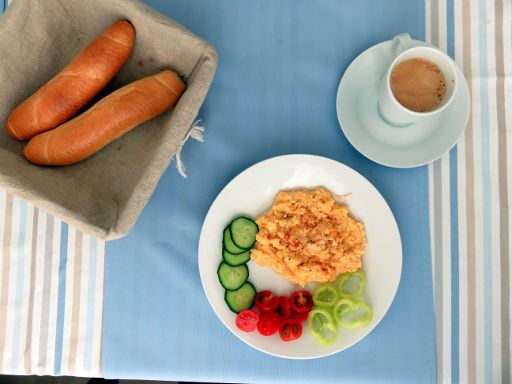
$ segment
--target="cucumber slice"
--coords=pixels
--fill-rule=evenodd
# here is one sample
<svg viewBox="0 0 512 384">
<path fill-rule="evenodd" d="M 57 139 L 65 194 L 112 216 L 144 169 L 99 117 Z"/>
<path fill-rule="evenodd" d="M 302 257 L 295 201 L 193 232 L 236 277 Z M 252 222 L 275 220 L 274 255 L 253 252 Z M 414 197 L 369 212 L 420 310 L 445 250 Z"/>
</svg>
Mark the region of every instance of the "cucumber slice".
<svg viewBox="0 0 512 384">
<path fill-rule="evenodd" d="M 236 255 L 241 254 L 247 251 L 246 249 L 239 248 L 239 247 L 235 245 L 231 237 L 231 235 L 229 226 L 224 229 L 223 236 L 223 248 L 230 253 Z"/>
<path fill-rule="evenodd" d="M 222 255 L 224 262 L 233 267 L 234 267 L 245 264 L 246 263 L 250 260 L 250 251 L 247 251 L 243 253 L 239 254 L 233 254 L 224 249 L 223 248 Z"/>
<path fill-rule="evenodd" d="M 247 266 L 245 264 L 240 266 L 232 267 L 222 261 L 217 271 L 218 277 L 221 284 L 225 289 L 233 291 L 239 289 L 247 280 L 249 273 Z"/>
<path fill-rule="evenodd" d="M 225 290 L 225 301 L 230 309 L 233 313 L 238 313 L 246 309 L 250 309 L 253 305 L 256 294 L 256 290 L 252 284 L 247 281 L 236 291 Z"/>
<path fill-rule="evenodd" d="M 229 227 L 230 229 L 231 237 L 234 243 L 237 247 L 247 249 L 251 248 L 254 244 L 256 240 L 256 234 L 258 233 L 259 229 L 256 223 L 252 220 L 248 218 L 244 217 L 238 217 L 232 221 Z"/>
</svg>

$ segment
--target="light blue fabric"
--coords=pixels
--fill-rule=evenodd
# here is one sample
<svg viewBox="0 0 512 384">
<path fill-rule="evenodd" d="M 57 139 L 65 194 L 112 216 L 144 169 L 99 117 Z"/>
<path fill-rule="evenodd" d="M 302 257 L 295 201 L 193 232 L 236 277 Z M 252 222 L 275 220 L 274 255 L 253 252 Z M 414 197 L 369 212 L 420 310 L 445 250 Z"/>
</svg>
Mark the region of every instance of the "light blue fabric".
<svg viewBox="0 0 512 384">
<path fill-rule="evenodd" d="M 188 142 L 182 154 L 189 176 L 184 180 L 171 165 L 130 235 L 107 244 L 105 284 L 103 347 L 103 374 L 109 378 L 133 378 L 220 382 L 363 382 L 378 381 L 415 383 L 435 382 L 435 343 L 428 217 L 427 167 L 408 170 L 390 169 L 367 160 L 348 144 L 338 125 L 335 108 L 336 91 L 341 75 L 351 61 L 367 47 L 406 31 L 415 38 L 424 39 L 424 5 L 422 1 L 397 0 L 245 1 L 223 0 L 153 0 L 146 2 L 215 45 L 219 55 L 219 69 L 200 116 L 207 128 L 204 143 Z M 226 183 L 246 167 L 269 157 L 292 153 L 307 153 L 330 157 L 352 167 L 369 179 L 381 192 L 392 208 L 401 231 L 404 253 L 402 279 L 395 301 L 385 318 L 370 335 L 350 349 L 327 358 L 310 361 L 291 361 L 266 355 L 242 343 L 226 329 L 213 313 L 202 290 L 197 267 L 197 246 L 202 222 L 211 203 Z"/>
</svg>

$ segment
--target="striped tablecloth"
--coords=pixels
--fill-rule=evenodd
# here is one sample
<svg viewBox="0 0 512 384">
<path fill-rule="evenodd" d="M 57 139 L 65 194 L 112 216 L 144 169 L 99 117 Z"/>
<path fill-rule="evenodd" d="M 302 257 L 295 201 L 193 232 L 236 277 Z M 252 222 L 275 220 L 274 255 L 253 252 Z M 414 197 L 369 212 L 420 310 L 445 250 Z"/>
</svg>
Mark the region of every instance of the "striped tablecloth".
<svg viewBox="0 0 512 384">
<path fill-rule="evenodd" d="M 429 183 L 432 261 L 436 320 L 438 382 L 511 383 L 511 289 L 510 282 L 511 228 L 509 224 L 512 194 L 508 183 L 512 178 L 512 0 L 425 0 L 425 29 L 427 40 L 449 53 L 463 70 L 470 86 L 472 101 L 472 114 L 465 134 L 454 149 L 428 167 Z M 102 376 L 101 348 L 105 244 L 83 233 L 0 189 L 0 373 L 93 376 Z M 346 12 L 350 12 L 350 4 L 345 2 Z"/>
<path fill-rule="evenodd" d="M 512 2 L 508 0 L 426 0 L 426 35 L 428 40 L 450 54 L 462 69 L 468 82 L 472 100 L 470 120 L 464 135 L 450 152 L 429 166 L 432 257 L 436 319 L 438 382 L 487 383 L 511 383 L 511 243 L 511 228 L 508 221 L 511 216 L 512 198 L 510 183 L 512 179 Z"/>
<path fill-rule="evenodd" d="M 104 243 L 81 232 L 28 203 L 0 190 L 0 241 L 2 253 L 0 261 L 0 373 L 51 375 L 101 376 L 101 350 L 103 294 Z"/>
</svg>

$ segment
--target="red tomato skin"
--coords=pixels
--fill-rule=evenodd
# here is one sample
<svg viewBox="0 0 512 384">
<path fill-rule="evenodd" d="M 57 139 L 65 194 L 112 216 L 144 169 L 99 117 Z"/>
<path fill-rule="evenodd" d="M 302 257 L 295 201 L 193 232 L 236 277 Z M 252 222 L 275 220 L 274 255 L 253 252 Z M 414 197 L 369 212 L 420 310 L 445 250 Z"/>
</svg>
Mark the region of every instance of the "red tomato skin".
<svg viewBox="0 0 512 384">
<path fill-rule="evenodd" d="M 257 293 L 255 300 L 255 304 L 258 309 L 263 312 L 270 312 L 275 311 L 279 303 L 278 297 L 270 290 L 265 290 Z"/>
<path fill-rule="evenodd" d="M 292 310 L 297 313 L 309 312 L 313 306 L 313 299 L 311 293 L 305 290 L 300 291 L 296 291 L 291 294 L 290 299 Z"/>
<path fill-rule="evenodd" d="M 257 325 L 258 332 L 264 336 L 268 336 L 272 335 L 278 331 L 281 323 L 281 320 L 278 314 L 274 312 L 263 312 L 260 316 Z"/>
<path fill-rule="evenodd" d="M 279 330 L 280 337 L 283 341 L 288 342 L 299 338 L 302 334 L 302 326 L 301 321 L 294 319 L 284 320 Z"/>
<path fill-rule="evenodd" d="M 302 322 L 306 320 L 307 320 L 308 316 L 310 311 L 299 313 L 292 311 L 292 313 L 290 317 L 290 319 L 294 319 L 298 320 Z"/>
<path fill-rule="evenodd" d="M 276 309 L 276 313 L 280 316 L 281 320 L 285 320 L 289 318 L 292 314 L 292 310 L 290 300 L 287 296 L 279 296 L 278 301 L 278 306 Z"/>
<path fill-rule="evenodd" d="M 257 328 L 257 324 L 259 320 L 259 315 L 255 311 L 248 309 L 249 310 L 244 310 L 239 313 L 236 318 L 236 323 L 237 327 L 243 331 L 248 332 L 252 332 Z"/>
</svg>

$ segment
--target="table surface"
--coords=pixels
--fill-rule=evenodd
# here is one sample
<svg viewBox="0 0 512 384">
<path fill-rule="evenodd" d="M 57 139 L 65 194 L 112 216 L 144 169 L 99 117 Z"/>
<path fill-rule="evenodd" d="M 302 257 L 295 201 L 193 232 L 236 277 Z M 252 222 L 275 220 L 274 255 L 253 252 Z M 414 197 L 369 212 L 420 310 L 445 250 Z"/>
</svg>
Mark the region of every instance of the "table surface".
<svg viewBox="0 0 512 384">
<path fill-rule="evenodd" d="M 206 127 L 204 143 L 188 142 L 182 154 L 189 176 L 184 180 L 171 165 L 131 233 L 126 238 L 104 244 L 5 192 L 0 190 L 0 373 L 53 374 L 199 381 L 251 382 L 366 381 L 425 382 L 455 382 L 510 382 L 510 192 L 507 181 L 510 170 L 511 117 L 504 107 L 511 104 L 512 8 L 508 0 L 429 0 L 425 2 L 387 1 L 315 1 L 247 2 L 179 0 L 149 0 L 145 2 L 214 44 L 219 54 L 219 70 L 199 116 Z M 297 362 L 268 356 L 246 346 L 225 329 L 209 307 L 201 287 L 197 269 L 197 243 L 202 221 L 217 192 L 241 170 L 262 159 L 287 153 L 309 153 L 333 158 L 359 171 L 378 188 L 394 212 L 402 235 L 404 262 L 401 282 L 395 301 L 383 321 L 368 337 L 346 351 L 324 359 Z M 336 87 L 344 70 L 360 51 L 402 32 L 429 41 L 454 57 L 465 73 L 472 93 L 472 116 L 464 136 L 450 153 L 428 166 L 406 170 L 386 168 L 369 161 L 352 148 L 339 129 L 335 108 Z"/>
</svg>

